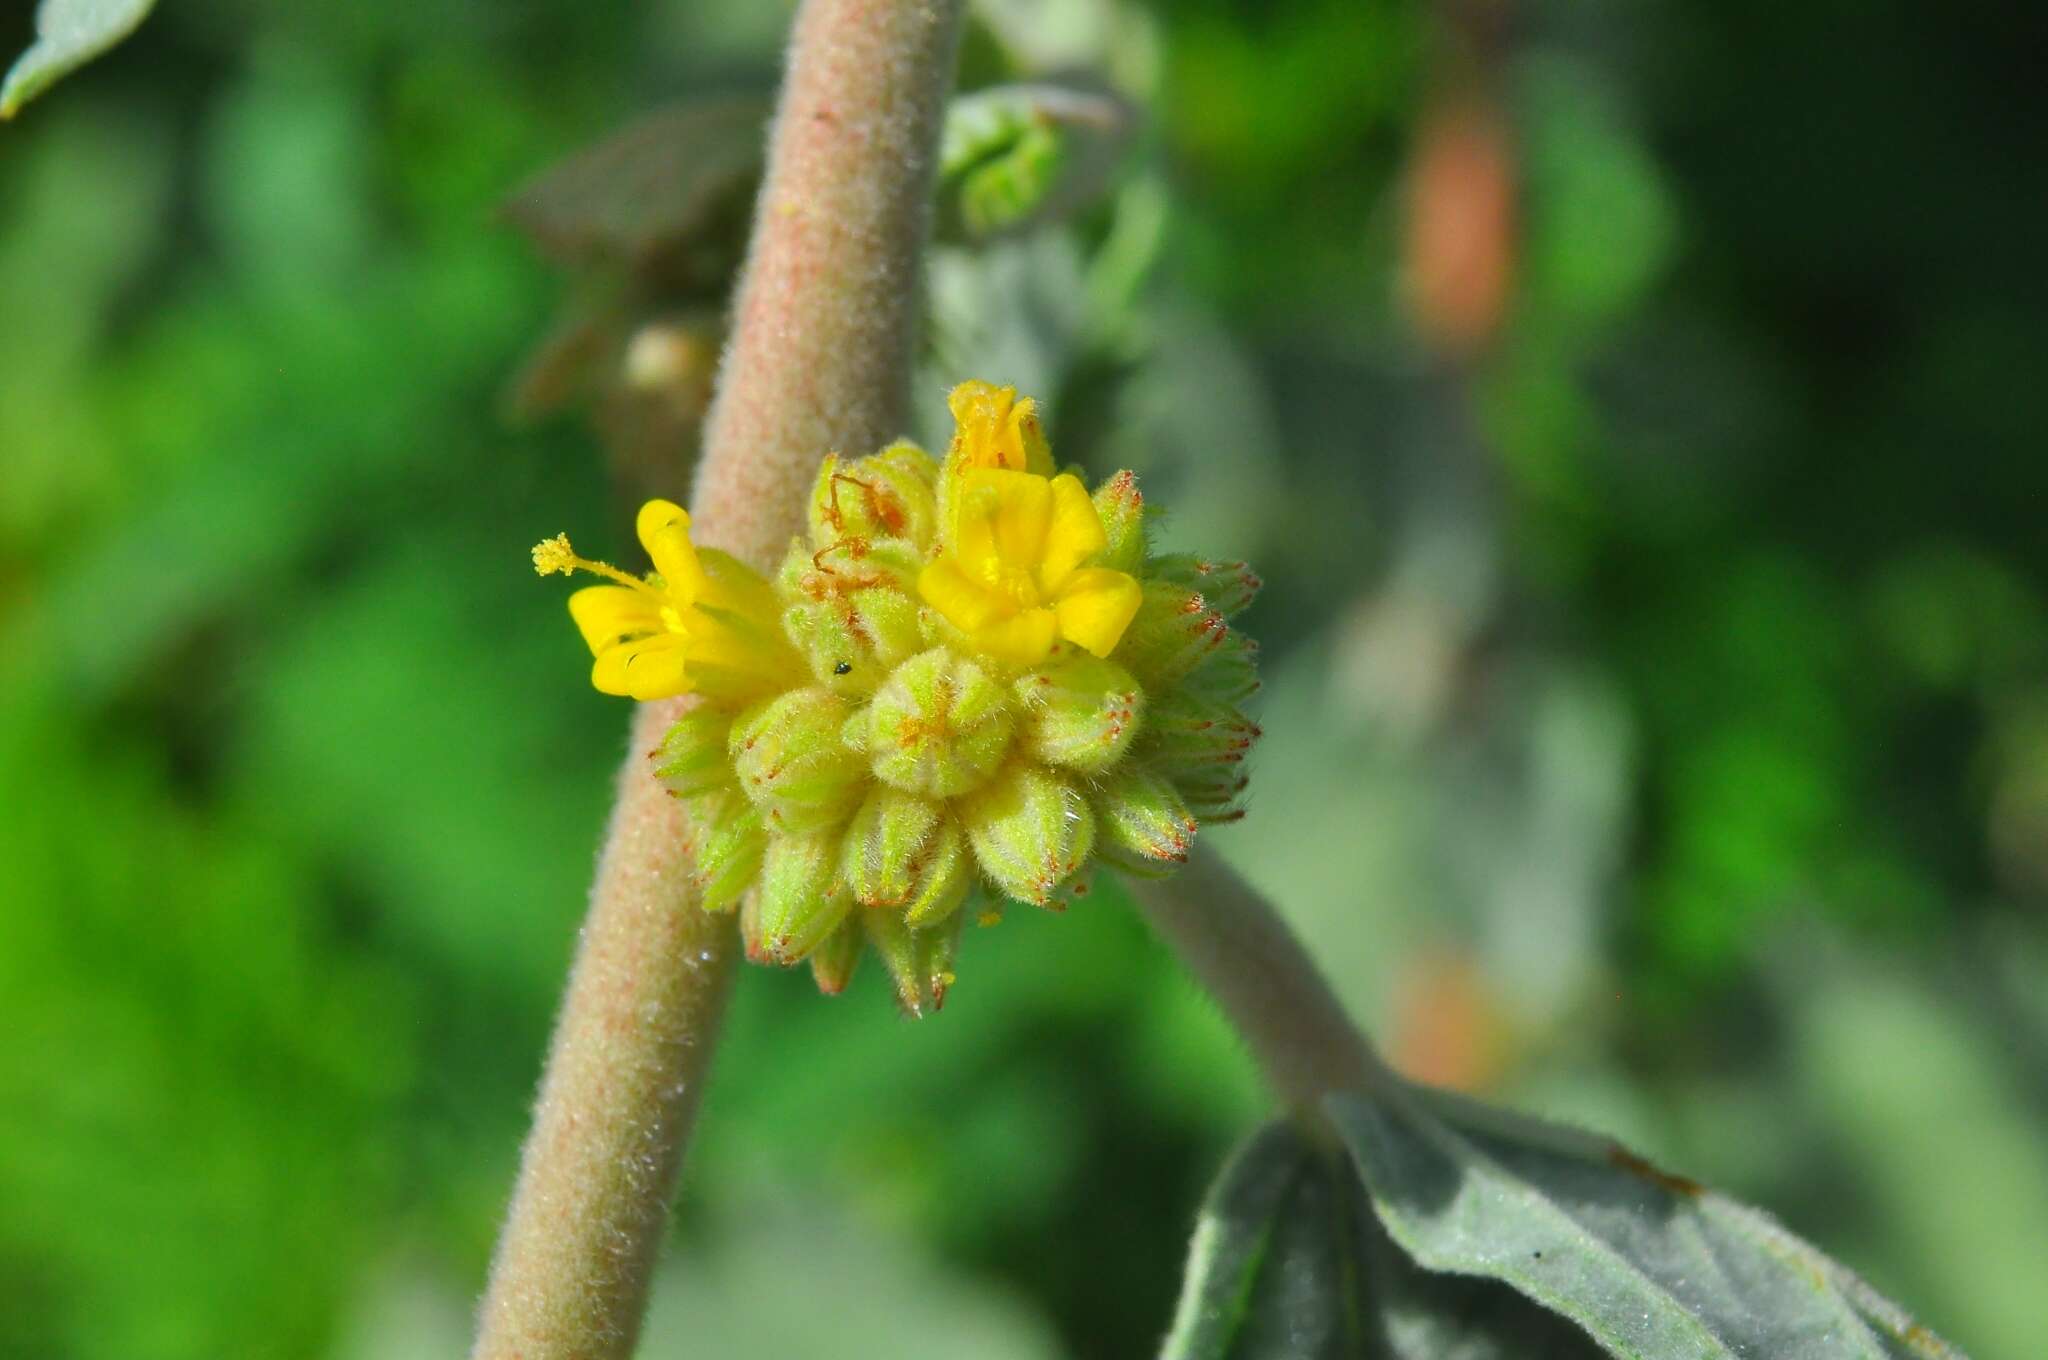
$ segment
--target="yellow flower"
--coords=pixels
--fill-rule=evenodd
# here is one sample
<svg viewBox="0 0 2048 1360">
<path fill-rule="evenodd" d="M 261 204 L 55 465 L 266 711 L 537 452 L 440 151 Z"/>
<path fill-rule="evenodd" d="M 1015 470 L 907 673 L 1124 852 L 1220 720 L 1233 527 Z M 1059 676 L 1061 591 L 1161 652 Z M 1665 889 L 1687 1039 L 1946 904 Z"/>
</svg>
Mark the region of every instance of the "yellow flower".
<svg viewBox="0 0 2048 1360">
<path fill-rule="evenodd" d="M 744 564 L 717 550 L 696 548 L 689 538 L 687 512 L 670 501 L 652 499 L 639 512 L 635 530 L 656 571 L 642 580 L 608 565 L 578 557 L 564 534 L 534 546 L 533 561 L 539 575 L 588 571 L 619 583 L 581 588 L 568 599 L 570 613 L 594 657 L 591 682 L 601 692 L 645 701 L 696 692 L 718 701 L 740 703 L 789 685 L 799 663 L 779 631 L 779 608 L 767 583 Z"/>
<path fill-rule="evenodd" d="M 1054 470 L 1049 449 L 1032 398 L 1018 399 L 1015 387 L 998 387 L 984 381 L 972 380 L 957 385 L 949 394 L 948 405 L 957 425 L 946 463 L 951 469 L 992 468 L 1050 476 Z"/>
<path fill-rule="evenodd" d="M 1141 591 L 1135 579 L 1124 572 L 1087 565 L 1108 542 L 1097 512 L 1081 482 L 1069 473 L 1050 478 L 1020 471 L 971 466 L 960 473 L 951 510 L 951 529 L 942 554 L 923 569 L 918 584 L 923 599 L 966 635 L 973 648 L 1000 661 L 1028 665 L 1044 659 L 1062 637 L 1101 658 L 1114 650 L 1139 606 Z"/>
</svg>

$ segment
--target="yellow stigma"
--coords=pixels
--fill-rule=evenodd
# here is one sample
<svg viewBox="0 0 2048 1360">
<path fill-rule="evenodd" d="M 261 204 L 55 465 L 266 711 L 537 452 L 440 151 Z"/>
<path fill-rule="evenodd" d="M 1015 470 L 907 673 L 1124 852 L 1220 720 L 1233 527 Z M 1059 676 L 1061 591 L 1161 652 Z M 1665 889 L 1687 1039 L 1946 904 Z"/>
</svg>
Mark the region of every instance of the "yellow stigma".
<svg viewBox="0 0 2048 1360">
<path fill-rule="evenodd" d="M 1061 639 L 1106 657 L 1121 639 L 1140 603 L 1140 587 L 1130 574 L 1090 564 L 1108 543 L 1097 512 L 1080 480 L 1069 474 L 1050 478 L 1019 471 L 972 467 L 960 472 L 951 509 L 952 528 L 942 554 L 923 569 L 917 587 L 922 598 L 965 635 L 972 648 L 999 661 L 1027 665 L 1043 660 Z"/>
<path fill-rule="evenodd" d="M 587 571 L 617 583 L 579 589 L 569 599 L 569 610 L 593 656 L 592 683 L 601 692 L 648 701 L 698 691 L 713 699 L 740 703 L 785 686 L 799 662 L 780 631 L 778 606 L 765 579 L 725 553 L 697 549 L 688 536 L 688 513 L 670 501 L 648 501 L 637 516 L 636 532 L 657 573 L 646 579 L 636 578 L 608 564 L 579 557 L 565 534 L 543 541 L 531 550 L 535 569 L 541 575 Z"/>
<path fill-rule="evenodd" d="M 1032 399 L 1018 398 L 1015 387 L 999 386 L 973 379 L 953 388 L 947 401 L 957 427 L 947 455 L 950 469 L 991 468 L 1049 476 L 1054 471 L 1049 448 Z"/>
</svg>

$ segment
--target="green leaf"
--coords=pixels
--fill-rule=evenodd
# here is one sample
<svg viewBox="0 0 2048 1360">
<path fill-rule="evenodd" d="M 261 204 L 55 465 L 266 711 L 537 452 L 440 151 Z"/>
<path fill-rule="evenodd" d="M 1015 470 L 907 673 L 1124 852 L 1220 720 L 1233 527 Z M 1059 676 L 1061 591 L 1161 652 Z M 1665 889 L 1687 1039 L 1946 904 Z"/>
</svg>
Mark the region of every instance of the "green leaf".
<svg viewBox="0 0 2048 1360">
<path fill-rule="evenodd" d="M 1748 1357 L 1776 1360 L 1960 1360 L 1960 1355 L 1847 1271 L 1760 1213 L 1662 1171 L 1604 1139 L 1532 1121 L 1436 1091 L 1398 1088 L 1383 1095 L 1340 1094 L 1324 1102 L 1322 1140 L 1287 1122 L 1265 1127 L 1234 1156 L 1207 1201 L 1194 1237 L 1183 1294 L 1161 1360 L 1272 1360 L 1365 1355 L 1402 1360 L 1588 1360 L 1605 1354 L 1639 1360 Z"/>
<path fill-rule="evenodd" d="M 940 148 L 940 176 L 949 191 L 941 195 L 942 227 L 949 236 L 975 241 L 1020 232 L 1071 213 L 1102 194 L 1133 127 L 1129 106 L 1111 94 L 1057 84 L 1039 83 L 995 86 L 958 97 L 948 107 Z"/>
<path fill-rule="evenodd" d="M 0 86 L 0 118 L 8 118 L 52 84 L 130 35 L 152 8 L 155 0 L 42 0 L 36 14 L 37 40 L 15 63 Z"/>
<path fill-rule="evenodd" d="M 1959 1354 L 1847 1271 L 1761 1213 L 1648 1164 L 1613 1142 L 1494 1110 L 1456 1097 L 1418 1089 L 1384 1098 L 1346 1092 L 1324 1102 L 1380 1221 L 1406 1254 L 1425 1270 L 1498 1281 L 1584 1328 L 1609 1354 L 1639 1360 L 1721 1360 L 1765 1356 L 1778 1360 L 1956 1360 Z"/>
</svg>

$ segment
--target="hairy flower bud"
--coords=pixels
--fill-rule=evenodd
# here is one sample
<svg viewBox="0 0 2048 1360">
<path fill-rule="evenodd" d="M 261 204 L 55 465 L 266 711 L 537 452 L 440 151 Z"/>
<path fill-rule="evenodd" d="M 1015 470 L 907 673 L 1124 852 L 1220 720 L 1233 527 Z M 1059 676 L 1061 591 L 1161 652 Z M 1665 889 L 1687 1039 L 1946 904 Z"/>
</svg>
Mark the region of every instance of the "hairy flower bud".
<svg viewBox="0 0 2048 1360">
<path fill-rule="evenodd" d="M 1196 818 L 1170 781 L 1139 766 L 1118 771 L 1100 787 L 1094 800 L 1100 832 L 1099 850 L 1102 855 L 1127 871 L 1155 878 L 1185 860 L 1199 826 Z"/>
<path fill-rule="evenodd" d="M 808 506 L 808 524 L 813 544 L 822 547 L 848 540 L 903 539 L 922 547 L 930 542 L 936 523 L 936 463 L 925 451 L 904 440 L 868 457 L 849 461 L 836 454 L 826 455 Z"/>
<path fill-rule="evenodd" d="M 1094 492 L 1092 499 L 1104 530 L 1106 545 L 1099 558 L 1101 565 L 1135 575 L 1145 566 L 1147 543 L 1147 511 L 1134 474 L 1126 470 L 1116 473 Z"/>
<path fill-rule="evenodd" d="M 914 928 L 891 912 L 869 909 L 859 913 L 865 935 L 891 976 L 899 1004 L 913 1018 L 941 1008 L 954 979 L 953 969 L 964 922 L 964 914 L 955 912 L 949 920 L 927 928 Z"/>
<path fill-rule="evenodd" d="M 684 714 L 667 732 L 661 744 L 649 755 L 655 762 L 655 774 L 678 797 L 688 797 L 734 786 L 736 781 L 727 751 L 732 722 L 731 712 L 702 705 Z"/>
<path fill-rule="evenodd" d="M 1077 784 L 1042 767 L 1020 762 L 1008 766 L 993 782 L 961 805 L 961 815 L 981 869 L 1003 892 L 1020 901 L 1042 906 L 1053 903 L 1061 884 L 1078 872 L 1095 844 L 1095 817 Z"/>
<path fill-rule="evenodd" d="M 961 828 L 940 803 L 886 786 L 875 786 L 856 813 L 843 839 L 841 874 L 861 907 L 891 908 L 913 927 L 940 920 L 958 908 L 971 883 L 973 865 Z"/>
<path fill-rule="evenodd" d="M 836 825 L 850 812 L 863 790 L 861 761 L 840 742 L 839 734 L 851 711 L 845 701 L 825 689 L 815 687 L 793 690 L 744 712 L 734 724 L 728 747 L 741 788 L 775 830 L 797 831 Z"/>
<path fill-rule="evenodd" d="M 1119 761 L 1138 732 L 1144 694 L 1130 673 L 1114 663 L 1080 653 L 1069 654 L 1019 677 L 1013 687 L 1024 712 L 1023 746 L 1036 760 L 1086 773 L 1103 770 Z"/>
<path fill-rule="evenodd" d="M 874 775 L 894 788 L 941 798 L 964 794 L 985 782 L 1003 761 L 1016 729 L 1007 691 L 984 667 L 941 646 L 923 653 L 898 666 L 869 702 L 858 741 L 870 759 Z"/>
<path fill-rule="evenodd" d="M 686 819 L 691 829 L 691 856 L 702 907 L 712 911 L 726 910 L 739 901 L 758 876 L 767 841 L 760 810 L 731 785 L 690 798 L 685 805 Z"/>
<path fill-rule="evenodd" d="M 840 838 L 835 828 L 771 836 L 764 859 L 759 882 L 759 926 L 762 944 L 769 956 L 786 965 L 803 959 L 845 920 L 853 901 L 839 877 Z"/>
<path fill-rule="evenodd" d="M 1144 581 L 1141 603 L 1127 631 L 1120 657 L 1150 690 L 1165 690 L 1176 684 L 1222 646 L 1230 630 L 1224 616 L 1208 607 L 1201 593 L 1173 582 L 1149 578 Z"/>
<path fill-rule="evenodd" d="M 1187 554 L 1172 554 L 1153 559 L 1149 565 L 1149 573 L 1153 578 L 1181 586 L 1201 595 L 1206 605 L 1227 619 L 1234 618 L 1251 604 L 1264 583 L 1243 561 L 1214 562 Z"/>
</svg>

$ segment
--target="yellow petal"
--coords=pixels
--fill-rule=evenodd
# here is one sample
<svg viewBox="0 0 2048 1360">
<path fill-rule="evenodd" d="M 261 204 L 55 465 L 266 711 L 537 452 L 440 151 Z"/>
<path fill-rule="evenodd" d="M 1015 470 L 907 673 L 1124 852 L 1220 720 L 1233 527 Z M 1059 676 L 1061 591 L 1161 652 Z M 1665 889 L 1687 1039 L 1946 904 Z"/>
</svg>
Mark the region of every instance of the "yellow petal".
<svg viewBox="0 0 2048 1360">
<path fill-rule="evenodd" d="M 753 619 L 767 621 L 780 619 L 781 605 L 767 581 L 746 564 L 717 549 L 705 548 L 697 550 L 697 560 L 701 570 L 702 592 L 696 603 L 710 606 Z"/>
<path fill-rule="evenodd" d="M 1107 546 L 1107 538 L 1092 500 L 1079 479 L 1070 474 L 1063 474 L 1050 481 L 1051 520 L 1037 574 L 1041 591 L 1048 597 L 1053 596 L 1072 573 Z"/>
<path fill-rule="evenodd" d="M 576 590 L 569 598 L 568 607 L 583 639 L 594 655 L 619 642 L 662 632 L 665 628 L 654 600 L 647 594 L 623 586 L 601 585 Z"/>
<path fill-rule="evenodd" d="M 947 554 L 928 564 L 920 573 L 918 587 L 921 597 L 956 627 L 970 633 L 1011 612 L 1012 606 L 1007 598 L 966 574 L 952 555 Z"/>
<path fill-rule="evenodd" d="M 1053 496 L 1049 479 L 1031 474 L 1015 472 L 980 471 L 973 474 L 978 485 L 992 487 L 997 499 L 992 522 L 995 554 L 1004 566 L 1033 573 L 1045 549 L 1047 534 L 1052 522 Z"/>
<path fill-rule="evenodd" d="M 1047 475 L 1052 472 L 1051 455 L 1036 413 L 1035 402 L 1028 398 L 1019 400 L 1014 387 L 1000 387 L 977 379 L 958 384 L 947 399 L 957 427 L 948 455 L 955 468 L 996 468 Z"/>
<path fill-rule="evenodd" d="M 1105 568 L 1085 568 L 1073 573 L 1066 581 L 1055 603 L 1060 635 L 1100 657 L 1105 657 L 1115 648 L 1138 609 L 1142 593 L 1136 580 L 1127 574 Z"/>
<path fill-rule="evenodd" d="M 671 697 L 689 692 L 693 686 L 687 670 L 688 653 L 682 637 L 665 632 L 654 637 L 623 643 L 600 652 L 594 661 L 591 677 L 593 686 L 603 693 L 643 700 Z"/>
<path fill-rule="evenodd" d="M 1057 622 L 1053 609 L 1037 608 L 1026 610 L 1006 619 L 1001 619 L 969 631 L 970 640 L 977 650 L 998 660 L 1023 665 L 1031 665 L 1043 660 L 1050 652 L 1055 641 Z"/>
<path fill-rule="evenodd" d="M 645 503 L 637 516 L 636 532 L 655 569 L 660 575 L 674 603 L 684 607 L 693 603 L 705 587 L 704 573 L 688 533 L 689 516 L 683 508 L 670 501 L 655 499 Z"/>
</svg>

